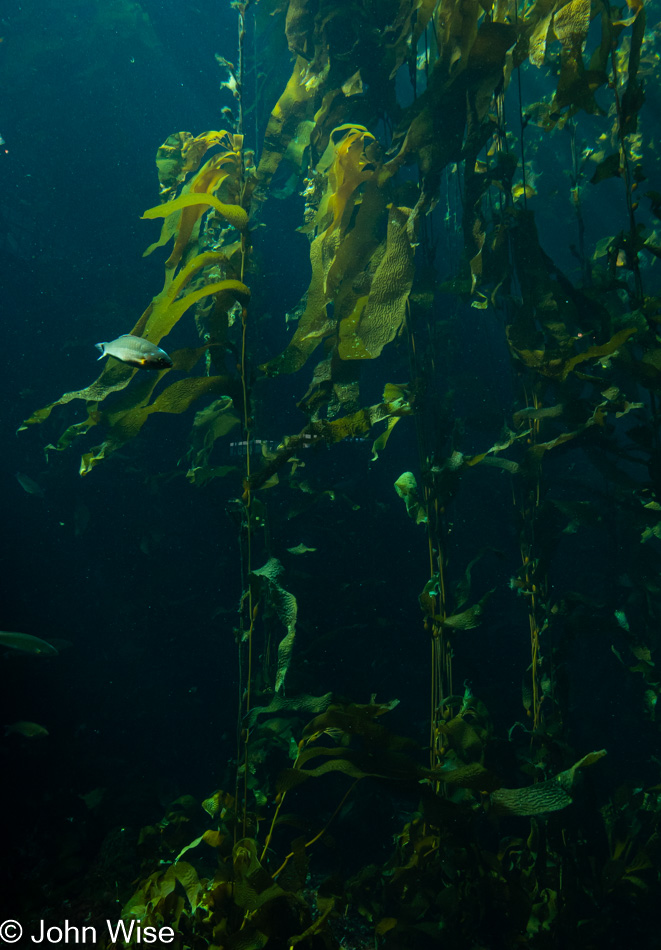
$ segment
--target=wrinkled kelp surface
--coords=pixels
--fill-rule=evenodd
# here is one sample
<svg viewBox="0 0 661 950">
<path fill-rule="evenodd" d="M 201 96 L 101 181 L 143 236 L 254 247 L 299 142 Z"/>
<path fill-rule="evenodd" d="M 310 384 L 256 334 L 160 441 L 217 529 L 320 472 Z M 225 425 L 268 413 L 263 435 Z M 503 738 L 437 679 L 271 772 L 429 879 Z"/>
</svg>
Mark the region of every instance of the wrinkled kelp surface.
<svg viewBox="0 0 661 950">
<path fill-rule="evenodd" d="M 120 307 L 105 311 L 99 280 L 94 281 L 95 319 L 166 348 L 174 365 L 149 374 L 109 358 L 93 382 L 71 375 L 17 418 L 23 459 L 45 457 L 44 490 L 24 503 L 60 506 L 66 493 L 78 492 L 66 553 L 41 572 L 78 625 L 71 653 L 37 629 L 57 650 L 38 671 L 44 683 L 70 661 L 80 676 L 117 649 L 120 684 L 137 675 L 134 712 L 113 695 L 109 739 L 86 734 L 90 698 L 81 697 L 52 754 L 6 746 L 25 768 L 28 802 L 42 762 L 81 762 L 72 833 L 58 837 L 58 856 L 42 856 L 41 822 L 21 844 L 53 911 L 66 901 L 76 922 L 121 918 L 174 929 L 181 948 L 481 948 L 618 946 L 656 934 L 654 896 L 661 878 L 658 734 L 661 531 L 661 289 L 659 282 L 661 184 L 656 117 L 661 7 L 650 0 L 612 6 L 599 0 L 288 0 L 244 0 L 223 12 L 218 114 L 168 135 L 157 150 L 152 199 L 142 202 L 144 268 Z M 107 15 L 172 71 L 172 58 L 153 37 L 147 7 L 118 4 Z M 84 543 L 87 575 L 103 606 L 99 620 L 70 593 Z M 110 753 L 117 747 L 142 763 L 128 783 Z M 45 915 L 27 888 L 17 897 L 28 916 Z M 49 550 L 58 551 L 53 523 L 46 534 Z M 98 10 L 87 29 L 104 28 Z M 131 168 L 148 162 L 133 150 Z"/>
</svg>

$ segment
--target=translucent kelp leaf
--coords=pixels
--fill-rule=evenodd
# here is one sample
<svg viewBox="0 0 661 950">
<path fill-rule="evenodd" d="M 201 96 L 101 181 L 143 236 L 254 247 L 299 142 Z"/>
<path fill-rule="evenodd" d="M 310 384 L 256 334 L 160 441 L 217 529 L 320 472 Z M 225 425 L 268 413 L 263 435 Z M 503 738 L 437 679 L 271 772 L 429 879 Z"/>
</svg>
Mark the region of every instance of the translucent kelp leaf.
<svg viewBox="0 0 661 950">
<path fill-rule="evenodd" d="M 312 118 L 313 106 L 316 91 L 305 84 L 304 77 L 307 65 L 305 59 L 299 55 L 296 59 L 290 79 L 272 111 L 265 131 L 263 148 L 255 176 L 248 184 L 248 190 L 257 189 L 257 197 L 264 198 L 268 193 L 270 184 L 292 140 L 297 134 L 300 123 Z"/>
<path fill-rule="evenodd" d="M 147 248 L 143 256 L 151 254 L 153 250 L 168 243 L 171 238 L 175 238 L 173 250 L 166 263 L 166 268 L 172 270 L 179 264 L 188 245 L 195 238 L 200 219 L 206 208 L 211 206 L 237 228 L 242 230 L 247 224 L 247 214 L 236 202 L 238 191 L 238 177 L 241 167 L 240 158 L 242 136 L 227 136 L 227 142 L 232 150 L 215 155 L 185 184 L 179 197 L 147 211 L 143 216 L 147 218 L 166 217 L 159 239 Z M 216 193 L 222 186 L 231 202 L 220 202 Z M 194 200 L 196 194 L 201 200 Z"/>
<path fill-rule="evenodd" d="M 522 425 L 527 421 L 534 420 L 536 421 L 548 418 L 559 418 L 564 414 L 565 408 L 563 404 L 556 404 L 556 405 L 545 407 L 527 407 L 524 409 L 516 411 L 512 416 L 514 425 L 518 427 Z"/>
<path fill-rule="evenodd" d="M 575 46 L 582 47 L 586 39 L 590 23 L 591 0 L 572 0 L 556 11 L 553 22 L 553 28 L 557 37 L 564 46 L 569 47 Z"/>
<path fill-rule="evenodd" d="M 212 818 L 219 814 L 222 816 L 226 809 L 232 809 L 234 806 L 234 798 L 228 793 L 218 789 L 214 794 L 200 804 L 201 806 Z"/>
<path fill-rule="evenodd" d="M 373 359 L 379 356 L 384 346 L 395 338 L 405 319 L 406 305 L 412 284 L 414 271 L 413 260 L 412 234 L 414 215 L 410 209 L 393 207 L 390 210 L 385 252 L 375 272 L 367 298 L 356 317 L 346 318 L 340 323 L 340 339 L 338 350 L 341 359 Z"/>
<path fill-rule="evenodd" d="M 419 596 L 419 601 L 421 608 L 425 614 L 433 619 L 439 624 L 452 630 L 467 630 L 474 629 L 481 625 L 484 606 L 489 598 L 493 594 L 495 589 L 488 590 L 479 601 L 465 610 L 445 616 L 436 613 L 439 595 L 438 584 L 438 575 L 434 575 L 426 584 L 422 592 Z"/>
<path fill-rule="evenodd" d="M 173 863 L 176 864 L 186 852 L 195 848 L 203 841 L 203 835 L 200 835 L 181 850 L 175 859 Z"/>
<path fill-rule="evenodd" d="M 254 877 L 263 869 L 259 859 L 257 847 L 256 843 L 253 839 L 244 837 L 236 842 L 233 848 L 232 857 L 234 872 L 239 880 L 246 880 Z"/>
<path fill-rule="evenodd" d="M 298 605 L 295 596 L 284 589 L 280 584 L 278 579 L 284 569 L 280 562 L 275 558 L 271 558 L 264 566 L 252 572 L 250 577 L 258 579 L 266 595 L 268 607 L 275 613 L 286 629 L 286 634 L 279 643 L 276 676 L 274 685 L 276 693 L 281 692 L 289 666 L 295 635 Z"/>
<path fill-rule="evenodd" d="M 142 427 L 153 412 L 179 414 L 187 410 L 193 402 L 205 395 L 237 390 L 237 380 L 233 377 L 191 377 L 178 381 L 161 392 L 152 403 L 145 405 L 138 405 L 120 413 L 111 411 L 102 415 L 109 426 L 109 435 L 103 443 L 82 456 L 80 474 L 87 475 L 96 464 L 137 436 Z"/>
<path fill-rule="evenodd" d="M 355 779 L 361 779 L 367 777 L 379 777 L 378 773 L 366 771 L 344 757 L 324 763 L 314 768 L 304 769 L 285 769 L 279 774 L 276 787 L 279 793 L 291 790 L 311 778 L 318 777 L 331 772 L 338 772 Z"/>
<path fill-rule="evenodd" d="M 184 153 L 189 144 L 193 139 L 193 135 L 189 132 L 171 133 L 157 151 L 156 162 L 161 194 L 167 194 L 175 190 L 178 185 L 185 178 L 184 166 L 185 162 Z"/>
<path fill-rule="evenodd" d="M 623 172 L 621 165 L 622 160 L 619 152 L 615 152 L 605 158 L 598 164 L 590 181 L 593 184 L 597 184 L 601 181 L 611 177 L 621 177 Z M 602 255 L 605 251 L 600 254 L 597 253 L 599 246 L 603 242 L 599 242 L 595 254 L 595 258 Z M 612 242 L 613 238 L 605 238 L 601 240 L 607 242 Z"/>
<path fill-rule="evenodd" d="M 409 516 L 416 524 L 427 523 L 427 514 L 425 508 L 418 495 L 417 482 L 412 472 L 404 472 L 397 480 L 394 484 L 395 489 L 397 493 L 405 502 L 407 512 Z"/>
<path fill-rule="evenodd" d="M 296 436 L 286 436 L 278 449 L 262 470 L 250 476 L 251 487 L 258 488 L 277 470 L 289 460 L 301 448 L 324 443 L 333 444 L 348 438 L 360 437 L 368 433 L 374 425 L 392 416 L 404 416 L 412 413 L 411 397 L 408 387 L 394 384 L 387 384 L 384 391 L 393 394 L 393 399 L 357 411 L 341 418 L 331 420 L 321 419 L 313 421 Z"/>
<path fill-rule="evenodd" d="M 156 160 L 161 195 L 165 197 L 174 191 L 184 180 L 187 175 L 197 169 L 206 151 L 218 144 L 230 134 L 223 130 L 206 132 L 194 137 L 190 132 L 180 132 L 171 134 L 157 151 Z"/>
<path fill-rule="evenodd" d="M 571 804 L 572 800 L 569 794 L 553 779 L 524 788 L 516 789 L 508 789 L 502 788 L 492 792 L 490 797 L 492 808 L 496 814 L 527 816 L 560 810 Z"/>
<path fill-rule="evenodd" d="M 567 770 L 550 779 L 525 788 L 515 789 L 501 788 L 491 793 L 490 799 L 493 810 L 498 814 L 527 816 L 560 810 L 572 803 L 571 790 L 575 781 L 575 774 L 578 769 L 593 764 L 607 754 L 604 749 L 587 754 Z"/>
<path fill-rule="evenodd" d="M 108 360 L 105 365 L 99 378 L 89 386 L 81 390 L 67 392 L 54 402 L 36 411 L 21 424 L 17 431 L 24 431 L 28 426 L 44 422 L 56 406 L 65 405 L 74 400 L 80 399 L 95 403 L 104 399 L 112 393 L 125 389 L 133 376 L 138 370 L 126 364 Z M 72 436 L 68 439 L 65 434 L 57 443 L 58 448 L 67 447 L 76 436 L 85 432 L 88 427 L 96 423 L 91 419 L 84 423 L 80 423 L 66 430 Z"/>
<path fill-rule="evenodd" d="M 605 343 L 592 346 L 583 352 L 571 357 L 565 361 L 560 374 L 561 378 L 565 379 L 568 375 L 576 366 L 585 361 L 611 355 L 617 351 L 631 336 L 637 332 L 637 327 L 628 327 L 617 332 Z"/>
<path fill-rule="evenodd" d="M 17 632 L 7 631 L 0 631 L 0 646 L 15 649 L 19 651 L 33 655 L 54 656 L 58 655 L 58 650 L 50 643 L 34 635 Z"/>
<path fill-rule="evenodd" d="M 274 695 L 268 706 L 254 707 L 246 718 L 246 722 L 249 728 L 253 727 L 260 716 L 282 712 L 311 714 L 323 712 L 330 706 L 333 694 L 330 692 L 321 696 L 302 695 L 291 698 L 285 698 L 282 694 Z"/>
<path fill-rule="evenodd" d="M 320 934 L 325 928 L 327 919 L 335 907 L 335 898 L 325 898 L 320 895 L 316 902 L 319 913 L 319 915 L 303 933 L 288 937 L 287 939 L 290 949 L 300 943 L 309 941 L 314 937 Z M 301 874 L 301 880 L 305 882 L 305 877 Z"/>
<path fill-rule="evenodd" d="M 544 62 L 547 40 L 552 14 L 552 7 L 549 12 L 539 18 L 529 38 L 529 46 L 528 57 L 531 64 L 537 67 L 541 67 Z"/>
<path fill-rule="evenodd" d="M 226 474 L 234 468 L 230 466 L 220 467 L 228 471 L 215 472 L 209 465 L 209 458 L 216 440 L 228 434 L 241 420 L 233 410 L 233 400 L 228 396 L 223 396 L 204 409 L 196 413 L 190 436 L 190 447 L 186 456 L 188 466 L 187 479 L 198 486 L 204 484 L 217 475 Z"/>
<path fill-rule="evenodd" d="M 478 762 L 473 762 L 467 765 L 448 770 L 442 770 L 438 776 L 443 783 L 457 787 L 466 788 L 482 791 L 492 791 L 499 788 L 501 783 L 497 776 Z"/>
<path fill-rule="evenodd" d="M 464 715 L 460 714 L 448 721 L 438 723 L 438 731 L 444 738 L 445 742 L 457 755 L 463 763 L 473 763 L 481 759 L 488 735 L 488 730 L 478 722 L 469 721 Z M 439 776 L 443 779 L 444 772 Z M 451 770 L 448 775 L 452 775 Z"/>
<path fill-rule="evenodd" d="M 371 461 L 375 461 L 379 458 L 379 453 L 383 451 L 394 428 L 400 417 L 393 416 L 388 419 L 385 431 L 378 437 L 374 440 L 372 447 L 372 454 Z"/>
<path fill-rule="evenodd" d="M 331 134 L 327 154 L 318 163 L 319 174 L 327 173 L 326 186 L 315 216 L 315 226 L 318 232 L 310 246 L 311 277 L 305 300 L 305 306 L 294 335 L 283 353 L 262 365 L 261 369 L 269 376 L 296 372 L 323 340 L 336 330 L 337 320 L 363 310 L 367 293 L 355 291 L 354 280 L 360 276 L 371 282 L 373 275 L 368 269 L 381 244 L 380 223 L 385 212 L 385 202 L 375 183 L 375 176 L 379 167 L 378 146 L 375 139 L 364 127 L 348 124 L 337 127 Z M 364 185 L 366 190 L 355 218 L 354 210 L 361 197 L 359 191 Z M 328 308 L 333 301 L 335 310 L 333 317 L 329 316 Z"/>
<path fill-rule="evenodd" d="M 259 368 L 267 375 L 272 376 L 294 372 L 300 368 L 326 335 L 333 331 L 334 323 L 329 319 L 326 307 L 330 299 L 326 290 L 326 276 L 328 265 L 324 268 L 322 257 L 323 245 L 323 234 L 313 240 L 310 250 L 310 256 L 312 275 L 307 292 L 305 309 L 300 319 L 294 335 L 284 352 Z"/>
<path fill-rule="evenodd" d="M 592 259 L 596 260 L 607 255 L 615 241 L 615 236 L 606 236 L 596 242 Z"/>
<path fill-rule="evenodd" d="M 380 936 L 395 928 L 398 922 L 397 918 L 389 917 L 384 917 L 375 925 L 375 934 Z"/>
<path fill-rule="evenodd" d="M 197 907 L 204 888 L 198 877 L 197 873 L 193 866 L 186 862 L 178 861 L 173 866 L 174 874 L 184 890 L 192 911 L 194 913 Z"/>
<path fill-rule="evenodd" d="M 145 211 L 141 219 L 150 219 L 165 218 L 185 208 L 190 208 L 194 207 L 198 210 L 199 214 L 203 213 L 204 207 L 212 207 L 238 230 L 243 230 L 247 226 L 248 216 L 245 210 L 240 206 L 222 202 L 211 193 L 186 193 L 164 204 L 159 205 Z"/>
</svg>

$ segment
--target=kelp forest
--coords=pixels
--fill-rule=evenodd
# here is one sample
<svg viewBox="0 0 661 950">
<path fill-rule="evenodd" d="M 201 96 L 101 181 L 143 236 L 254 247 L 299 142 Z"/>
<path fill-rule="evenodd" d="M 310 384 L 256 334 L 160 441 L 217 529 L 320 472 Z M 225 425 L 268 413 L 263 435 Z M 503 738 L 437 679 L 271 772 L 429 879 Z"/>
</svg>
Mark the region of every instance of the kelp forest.
<svg viewBox="0 0 661 950">
<path fill-rule="evenodd" d="M 218 51 L 215 129 L 174 130 L 157 149 L 153 204 L 143 214 L 145 268 L 158 259 L 163 286 L 147 286 L 118 330 L 167 351 L 172 365 L 150 370 L 110 355 L 90 384 L 66 392 L 20 421 L 19 440 L 46 449 L 47 462 L 91 483 L 109 468 L 115 483 L 152 428 L 169 438 L 170 470 L 140 455 L 141 478 L 155 490 L 174 479 L 199 512 L 220 497 L 224 514 L 209 520 L 209 533 L 230 559 L 233 611 L 215 615 L 216 649 L 207 653 L 234 705 L 227 759 L 213 733 L 207 740 L 208 797 L 181 794 L 124 844 L 107 888 L 87 895 L 86 922 L 122 915 L 127 940 L 102 939 L 98 946 L 139 946 L 139 926 L 172 927 L 175 948 L 226 950 L 307 948 L 493 950 L 654 945 L 661 869 L 660 676 L 656 668 L 661 612 L 661 159 L 655 123 L 661 55 L 661 10 L 650 0 L 315 0 L 232 2 L 233 44 Z M 197 557 L 193 534 L 182 539 L 181 562 Z M 130 161 L 149 165 L 153 156 L 133 153 Z"/>
</svg>

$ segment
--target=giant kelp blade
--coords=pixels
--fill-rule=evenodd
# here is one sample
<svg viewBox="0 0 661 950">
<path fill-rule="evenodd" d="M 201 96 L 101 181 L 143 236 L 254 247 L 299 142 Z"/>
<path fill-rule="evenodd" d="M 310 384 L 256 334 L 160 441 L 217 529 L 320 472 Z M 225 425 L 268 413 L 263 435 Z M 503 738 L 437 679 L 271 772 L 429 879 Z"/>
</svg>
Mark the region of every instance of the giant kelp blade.
<svg viewBox="0 0 661 950">
<path fill-rule="evenodd" d="M 101 461 L 120 448 L 137 435 L 151 414 L 156 412 L 160 413 L 179 414 L 185 411 L 198 399 L 205 395 L 232 394 L 240 405 L 241 396 L 240 387 L 235 377 L 190 377 L 176 382 L 161 392 L 152 403 L 139 404 L 120 412 L 111 411 L 102 415 L 100 421 L 108 425 L 108 435 L 104 442 L 82 456 L 80 474 L 85 475 Z"/>
<path fill-rule="evenodd" d="M 220 201 L 215 195 L 208 193 L 198 193 L 190 192 L 170 201 L 147 210 L 143 213 L 142 218 L 147 219 L 165 218 L 174 213 L 186 208 L 199 206 L 202 211 L 206 207 L 212 207 L 238 230 L 242 230 L 247 226 L 248 218 L 246 211 L 240 206 Z"/>
<path fill-rule="evenodd" d="M 405 318 L 407 302 L 413 279 L 413 251 L 415 214 L 410 209 L 393 207 L 390 210 L 385 252 L 376 269 L 367 298 L 356 317 L 344 319 L 340 325 L 339 355 L 343 359 L 374 359 L 380 355 L 384 346 L 391 342 L 400 330 Z"/>
</svg>

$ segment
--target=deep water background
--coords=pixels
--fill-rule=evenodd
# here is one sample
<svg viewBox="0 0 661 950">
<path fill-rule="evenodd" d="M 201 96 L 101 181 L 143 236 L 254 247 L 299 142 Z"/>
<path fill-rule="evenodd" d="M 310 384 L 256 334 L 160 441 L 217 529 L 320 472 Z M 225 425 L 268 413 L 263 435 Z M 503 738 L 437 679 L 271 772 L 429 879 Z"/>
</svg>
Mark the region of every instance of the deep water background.
<svg viewBox="0 0 661 950">
<path fill-rule="evenodd" d="M 236 14 L 217 2 L 180 3 L 27 0 L 0 19 L 0 80 L 5 91 L 0 109 L 1 255 L 2 451 L 0 473 L 2 604 L 0 627 L 71 642 L 55 659 L 0 655 L 0 725 L 28 719 L 45 725 L 48 739 L 0 738 L 6 847 L 14 856 L 6 900 L 44 873 L 81 874 L 110 828 L 158 821 L 166 804 L 179 794 L 206 795 L 231 780 L 238 695 L 234 628 L 241 587 L 236 527 L 225 508 L 242 491 L 238 475 L 199 490 L 186 483 L 183 458 L 191 417 L 152 417 L 139 439 L 84 479 L 78 477 L 79 451 L 43 454 L 68 423 L 82 419 L 82 403 L 57 410 L 46 424 L 15 435 L 22 420 L 66 391 L 81 388 L 96 376 L 94 344 L 128 331 L 162 283 L 162 257 L 141 258 L 158 227 L 139 216 L 158 201 L 154 151 L 172 131 L 221 128 L 220 106 L 231 104 L 213 54 L 235 57 Z M 428 577 L 426 537 L 407 517 L 391 486 L 401 472 L 418 466 L 414 426 L 402 421 L 378 464 L 369 465 L 369 445 L 349 444 L 306 456 L 310 476 L 337 496 L 289 522 L 287 497 L 268 493 L 274 543 L 286 567 L 285 584 L 299 599 L 299 629 L 292 683 L 319 695 L 331 689 L 353 701 L 401 699 L 389 725 L 426 742 L 429 648 L 416 599 Z M 521 715 L 520 690 L 529 655 L 526 613 L 507 584 L 518 556 L 508 476 L 476 471 L 470 504 L 450 513 L 457 564 L 466 564 L 482 546 L 497 549 L 475 569 L 475 591 L 495 588 L 486 625 L 458 639 L 456 669 L 486 703 L 502 736 Z M 568 670 L 574 714 L 568 733 L 579 754 L 607 745 L 612 755 L 601 776 L 644 771 L 647 745 L 644 726 L 634 735 L 620 724 L 620 713 L 635 702 L 615 660 L 587 631 L 573 648 Z M 456 406 L 476 450 L 492 443 L 511 408 L 512 379 L 502 328 L 491 311 L 470 310 L 451 344 Z M 284 318 L 308 284 L 307 239 L 295 233 L 301 205 L 296 200 L 266 205 L 255 247 L 264 289 L 255 303 L 261 327 L 251 340 L 256 363 L 279 350 L 287 340 Z M 589 534 L 560 558 L 553 581 L 560 590 L 580 575 L 597 600 L 611 598 L 617 538 L 597 549 Z M 307 385 L 307 369 L 297 377 L 272 381 L 257 420 L 265 439 L 299 431 L 305 420 L 294 404 Z M 574 267 L 561 220 L 553 221 L 539 201 L 540 230 L 559 266 Z M 548 479 L 596 478 L 586 459 L 560 452 L 549 461 Z M 563 184 L 563 141 L 543 169 L 549 190 Z M 407 366 L 402 339 L 374 377 L 370 401 L 390 359 L 396 376 Z M 391 841 L 377 820 L 363 828 L 365 839 L 387 854 Z M 23 492 L 14 473 L 31 476 L 44 490 L 44 499 Z M 303 559 L 285 553 L 300 541 L 319 550 Z M 80 796 L 103 788 L 102 804 L 91 811 Z M 600 211 L 587 209 L 590 226 L 601 235 Z M 289 57 L 282 55 L 281 87 L 289 75 Z M 76 522 L 87 510 L 90 524 L 76 534 Z"/>
</svg>

